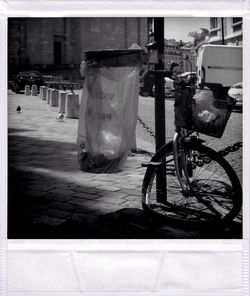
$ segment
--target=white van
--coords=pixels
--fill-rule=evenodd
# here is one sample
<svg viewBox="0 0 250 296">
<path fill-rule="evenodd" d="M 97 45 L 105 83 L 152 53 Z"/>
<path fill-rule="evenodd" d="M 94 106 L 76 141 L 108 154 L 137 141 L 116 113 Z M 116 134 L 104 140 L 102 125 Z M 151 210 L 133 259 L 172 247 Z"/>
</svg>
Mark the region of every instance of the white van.
<svg viewBox="0 0 250 296">
<path fill-rule="evenodd" d="M 198 52 L 196 67 L 197 67 L 197 82 L 199 86 L 206 86 L 212 89 L 217 88 L 229 88 L 233 85 L 237 83 L 242 81 L 242 46 L 220 45 L 211 45 L 207 44 L 202 46 L 201 46 Z"/>
</svg>

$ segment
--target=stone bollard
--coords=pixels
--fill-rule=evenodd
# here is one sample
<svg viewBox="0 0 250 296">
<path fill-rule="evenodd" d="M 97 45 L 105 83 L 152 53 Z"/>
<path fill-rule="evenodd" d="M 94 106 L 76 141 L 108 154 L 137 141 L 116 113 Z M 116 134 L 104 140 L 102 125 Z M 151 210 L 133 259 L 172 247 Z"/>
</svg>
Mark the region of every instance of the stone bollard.
<svg viewBox="0 0 250 296">
<path fill-rule="evenodd" d="M 79 95 L 77 94 L 70 93 L 66 95 L 65 110 L 65 117 L 70 118 L 79 118 Z"/>
<path fill-rule="evenodd" d="M 46 91 L 46 103 L 49 104 L 50 104 L 50 97 L 52 89 L 53 88 L 48 88 Z"/>
<path fill-rule="evenodd" d="M 31 92 L 32 97 L 33 96 L 37 96 L 37 90 L 38 92 L 37 87 L 37 85 L 32 85 Z"/>
<path fill-rule="evenodd" d="M 59 101 L 58 112 L 60 113 L 65 112 L 65 108 L 66 98 L 67 92 L 61 91 L 59 93 Z"/>
<path fill-rule="evenodd" d="M 40 86 L 39 91 L 39 96 L 41 100 L 42 98 L 42 87 L 44 86 Z"/>
<path fill-rule="evenodd" d="M 39 91 L 39 96 L 42 101 L 43 91 L 43 86 L 40 86 Z"/>
<path fill-rule="evenodd" d="M 43 92 L 43 96 L 42 100 L 46 100 L 46 95 L 48 87 L 46 86 L 44 86 Z"/>
<path fill-rule="evenodd" d="M 58 90 L 54 89 L 52 89 L 50 99 L 50 106 L 52 107 L 56 107 L 58 106 L 59 92 Z"/>
<path fill-rule="evenodd" d="M 30 86 L 29 85 L 25 85 L 25 95 L 30 95 Z"/>
<path fill-rule="evenodd" d="M 47 87 L 45 86 L 41 86 L 40 89 L 40 99 L 42 100 L 46 100 L 46 95 Z"/>
</svg>

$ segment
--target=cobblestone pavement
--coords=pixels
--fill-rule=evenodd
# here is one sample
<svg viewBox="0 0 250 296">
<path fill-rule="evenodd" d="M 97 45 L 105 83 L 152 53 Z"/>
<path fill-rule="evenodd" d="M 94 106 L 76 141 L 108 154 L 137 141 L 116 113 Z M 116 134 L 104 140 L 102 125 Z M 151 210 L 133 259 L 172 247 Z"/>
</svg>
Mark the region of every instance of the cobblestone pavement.
<svg viewBox="0 0 250 296">
<path fill-rule="evenodd" d="M 200 230 L 188 228 L 180 225 L 167 225 L 161 222 L 154 222 L 143 214 L 141 204 L 141 186 L 145 170 L 140 163 L 150 160 L 150 156 L 139 149 L 153 151 L 153 146 L 137 137 L 138 152 L 130 155 L 122 171 L 115 174 L 95 174 L 83 172 L 79 170 L 75 143 L 77 131 L 78 120 L 65 118 L 64 122 L 56 122 L 57 107 L 51 107 L 37 96 L 29 96 L 12 94 L 8 96 L 8 126 L 9 130 L 8 143 L 9 150 L 8 161 L 8 238 L 15 238 L 200 238 L 233 237 L 237 238 L 241 236 L 241 228 L 237 225 L 232 229 L 221 231 L 217 229 L 215 234 L 213 229 Z M 17 114 L 16 109 L 19 104 L 22 108 L 22 112 Z"/>
</svg>

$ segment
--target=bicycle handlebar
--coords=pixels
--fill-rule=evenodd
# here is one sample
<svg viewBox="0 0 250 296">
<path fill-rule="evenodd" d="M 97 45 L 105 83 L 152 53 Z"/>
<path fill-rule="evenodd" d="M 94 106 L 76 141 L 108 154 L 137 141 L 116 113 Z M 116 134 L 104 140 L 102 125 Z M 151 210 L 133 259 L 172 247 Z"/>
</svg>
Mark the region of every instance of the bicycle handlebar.
<svg viewBox="0 0 250 296">
<path fill-rule="evenodd" d="M 173 71 L 169 70 L 171 71 L 165 70 L 150 70 L 149 73 L 155 75 L 166 77 L 168 77 L 168 78 L 177 80 L 179 82 L 183 81 L 184 82 L 183 80 L 173 73 Z M 186 86 L 188 86 L 187 84 Z"/>
<path fill-rule="evenodd" d="M 173 79 L 179 83 L 181 83 L 182 87 L 188 88 L 190 87 L 194 88 L 195 87 L 195 83 L 192 81 L 188 81 L 188 82 L 184 80 L 180 77 L 173 73 L 173 69 L 171 66 L 170 70 L 150 70 L 149 73 L 155 75 L 166 77 Z"/>
</svg>

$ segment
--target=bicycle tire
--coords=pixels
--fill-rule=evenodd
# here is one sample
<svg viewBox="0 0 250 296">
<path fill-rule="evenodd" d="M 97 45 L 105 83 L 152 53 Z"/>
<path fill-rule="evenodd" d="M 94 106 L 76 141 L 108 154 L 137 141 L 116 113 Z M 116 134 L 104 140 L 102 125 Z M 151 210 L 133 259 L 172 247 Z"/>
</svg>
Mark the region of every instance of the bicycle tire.
<svg viewBox="0 0 250 296">
<path fill-rule="evenodd" d="M 197 141 L 188 140 L 182 144 L 185 151 L 192 151 L 207 158 L 202 166 L 194 169 L 203 169 L 204 176 L 198 175 L 197 172 L 190 178 L 191 183 L 197 187 L 195 192 L 193 188 L 191 193 L 187 196 L 181 192 L 181 188 L 176 176 L 173 158 L 173 141 L 166 144 L 154 155 L 150 162 L 158 163 L 166 160 L 167 192 L 167 201 L 163 203 L 157 203 L 156 196 L 155 179 L 157 167 L 153 166 L 148 166 L 144 178 L 142 188 L 142 205 L 144 210 L 148 213 L 163 217 L 169 220 L 182 221 L 194 223 L 227 223 L 232 221 L 240 212 L 242 205 L 242 190 L 240 182 L 235 172 L 229 163 L 217 152 Z M 214 181 L 214 192 L 210 192 L 212 189 L 212 181 Z M 172 177 L 169 171 L 169 166 L 172 170 Z M 208 179 L 203 177 L 211 173 Z M 208 158 L 212 160 L 208 163 Z M 223 188 L 219 189 L 219 184 Z M 241 220 L 241 216 L 236 218 Z M 213 175 L 215 180 L 212 179 Z"/>
</svg>

